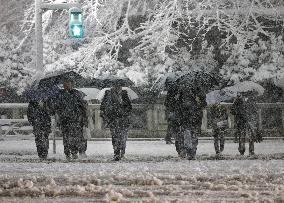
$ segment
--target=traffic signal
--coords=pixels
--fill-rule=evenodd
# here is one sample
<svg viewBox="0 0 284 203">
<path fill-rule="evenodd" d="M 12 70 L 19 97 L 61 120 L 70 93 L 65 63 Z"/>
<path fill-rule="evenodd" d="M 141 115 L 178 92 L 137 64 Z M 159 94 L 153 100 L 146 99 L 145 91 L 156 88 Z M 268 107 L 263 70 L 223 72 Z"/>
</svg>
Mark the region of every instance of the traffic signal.
<svg viewBox="0 0 284 203">
<path fill-rule="evenodd" d="M 70 37 L 75 38 L 83 38 L 84 32 L 83 23 L 82 14 L 82 10 L 80 8 L 74 7 L 69 10 L 69 33 Z"/>
</svg>

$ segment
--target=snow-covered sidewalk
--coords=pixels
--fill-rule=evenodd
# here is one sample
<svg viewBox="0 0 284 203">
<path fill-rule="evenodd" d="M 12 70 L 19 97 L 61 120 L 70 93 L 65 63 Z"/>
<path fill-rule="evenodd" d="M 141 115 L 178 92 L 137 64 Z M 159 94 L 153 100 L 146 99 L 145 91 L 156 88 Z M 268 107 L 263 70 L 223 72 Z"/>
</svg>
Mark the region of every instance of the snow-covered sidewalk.
<svg viewBox="0 0 284 203">
<path fill-rule="evenodd" d="M 172 156 L 177 157 L 174 145 L 166 145 L 164 141 L 128 141 L 127 144 L 126 155 L 147 156 L 164 156 L 162 157 Z M 0 141 L 0 154 L 36 155 L 36 148 L 34 140 L 19 140 L 4 140 Z M 260 143 L 255 143 L 255 154 L 267 154 L 284 153 L 284 140 L 279 139 L 277 140 L 267 140 Z M 88 146 L 87 153 L 91 156 L 112 156 L 113 152 L 111 141 L 88 141 Z M 200 155 L 215 155 L 214 149 L 213 140 L 200 140 L 199 142 L 197 154 Z M 49 158 L 64 158 L 63 149 L 63 145 L 62 140 L 56 140 L 56 148 L 57 153 L 55 156 L 52 152 L 53 146 L 53 141 L 50 141 Z M 225 144 L 224 155 L 238 155 L 238 144 L 228 140 Z M 248 153 L 248 145 L 247 147 L 246 153 Z"/>
<path fill-rule="evenodd" d="M 66 162 L 63 152 L 62 141 L 58 141 L 57 154 L 53 154 L 50 148 L 49 160 L 42 162 L 37 158 L 34 141 L 28 140 L 16 140 L 12 141 L 0 141 L 0 202 L 81 202 L 109 202 L 113 201 L 130 202 L 212 202 L 216 201 L 249 202 L 263 201 L 268 202 L 284 202 L 284 141 L 280 140 L 262 142 L 256 145 L 256 157 L 242 157 L 238 155 L 236 143 L 225 143 L 224 160 L 215 160 L 213 143 L 209 141 L 200 141 L 198 148 L 198 158 L 194 161 L 182 160 L 178 158 L 174 149 L 174 145 L 167 145 L 161 141 L 134 141 L 128 142 L 126 159 L 120 162 L 111 161 L 113 152 L 110 141 L 89 142 L 87 154 L 89 155 L 87 159 L 73 162 Z"/>
</svg>

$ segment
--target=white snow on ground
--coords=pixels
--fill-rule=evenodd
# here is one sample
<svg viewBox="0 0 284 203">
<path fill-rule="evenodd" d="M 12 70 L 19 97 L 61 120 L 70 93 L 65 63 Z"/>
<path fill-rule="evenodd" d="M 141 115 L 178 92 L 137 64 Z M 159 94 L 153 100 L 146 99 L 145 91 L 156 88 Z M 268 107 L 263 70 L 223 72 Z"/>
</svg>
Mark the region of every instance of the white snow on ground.
<svg viewBox="0 0 284 203">
<path fill-rule="evenodd" d="M 213 143 L 209 141 L 199 141 L 197 161 L 180 160 L 176 155 L 173 145 L 167 145 L 162 141 L 129 141 L 127 147 L 126 158 L 120 162 L 113 162 L 111 141 L 95 141 L 89 142 L 87 154 L 89 155 L 87 159 L 70 162 L 66 162 L 63 153 L 62 141 L 58 141 L 57 154 L 52 154 L 52 142 L 50 142 L 50 152 L 48 161 L 40 161 L 36 155 L 34 140 L 5 140 L 0 142 L 0 202 L 113 202 L 224 202 L 284 202 L 284 140 L 267 141 L 256 144 L 256 157 L 239 156 L 237 150 L 237 144 L 229 142 L 225 145 L 224 156 L 219 160 L 215 158 L 214 153 Z"/>
</svg>

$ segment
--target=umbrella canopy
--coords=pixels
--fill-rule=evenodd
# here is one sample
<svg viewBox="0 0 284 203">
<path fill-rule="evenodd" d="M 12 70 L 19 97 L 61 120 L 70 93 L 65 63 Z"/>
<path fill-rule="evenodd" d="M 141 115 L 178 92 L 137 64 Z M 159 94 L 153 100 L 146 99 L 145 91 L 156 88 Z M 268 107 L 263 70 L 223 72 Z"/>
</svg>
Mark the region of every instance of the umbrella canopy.
<svg viewBox="0 0 284 203">
<path fill-rule="evenodd" d="M 245 82 L 241 82 L 229 87 L 223 88 L 223 92 L 224 91 L 227 93 L 225 94 L 229 94 L 233 95 L 238 93 L 254 91 L 258 93 L 258 96 L 263 95 L 263 94 L 265 90 L 262 86 L 252 81 L 243 81 Z"/>
<path fill-rule="evenodd" d="M 76 90 L 82 91 L 80 92 L 84 93 L 84 99 L 87 100 L 93 100 L 97 99 L 97 97 L 99 93 L 101 90 L 100 90 L 96 88 L 79 88 Z"/>
<path fill-rule="evenodd" d="M 201 91 L 207 92 L 213 87 L 218 85 L 219 86 L 223 81 L 221 78 L 221 77 L 214 73 L 203 71 L 191 71 L 193 72 L 189 72 L 183 75 L 179 78 L 177 80 L 177 84 L 179 87 L 180 88 L 185 88 L 185 89 L 189 88 L 193 88 L 197 89 Z"/>
<path fill-rule="evenodd" d="M 230 94 L 230 92 L 227 92 L 223 90 L 215 90 L 211 92 L 210 91 L 207 95 L 206 93 L 206 102 L 208 105 L 211 104 L 216 104 L 227 101 L 231 100 L 237 96 L 237 93 Z"/>
<path fill-rule="evenodd" d="M 128 87 L 122 87 L 122 89 L 127 91 L 128 95 L 130 100 L 138 99 L 139 98 L 138 96 L 133 90 Z M 101 90 L 100 91 L 97 96 L 96 99 L 101 101 L 102 100 L 104 96 L 106 91 L 112 89 L 110 88 L 105 88 Z"/>
<path fill-rule="evenodd" d="M 35 85 L 31 87 L 31 89 L 26 90 L 23 94 L 27 99 L 29 101 L 37 101 L 46 100 L 51 98 L 55 98 L 57 94 L 58 94 L 60 90 L 58 86 L 46 87 L 40 87 Z"/>
<path fill-rule="evenodd" d="M 39 87 L 51 87 L 56 85 L 63 84 L 64 80 L 69 79 L 73 81 L 79 86 L 83 86 L 87 81 L 88 80 L 77 73 L 73 71 L 63 72 L 65 71 L 57 71 L 59 72 L 49 73 L 51 74 L 46 74 L 44 78 L 39 81 Z"/>
<path fill-rule="evenodd" d="M 275 85 L 283 89 L 284 91 L 284 75 L 283 77 L 279 77 L 274 79 L 274 81 Z"/>
<path fill-rule="evenodd" d="M 156 80 L 151 88 L 151 91 L 156 92 L 160 92 L 164 90 L 166 91 L 172 86 L 176 84 L 176 80 L 185 73 L 180 71 L 176 72 L 174 72 L 168 73 L 162 76 L 161 76 Z"/>
<path fill-rule="evenodd" d="M 117 84 L 118 84 L 122 86 L 127 87 L 134 85 L 134 84 L 129 78 L 125 77 L 112 76 L 108 76 L 106 77 L 100 77 L 92 79 L 89 83 L 88 86 L 94 87 L 101 88 L 111 87 Z"/>
</svg>

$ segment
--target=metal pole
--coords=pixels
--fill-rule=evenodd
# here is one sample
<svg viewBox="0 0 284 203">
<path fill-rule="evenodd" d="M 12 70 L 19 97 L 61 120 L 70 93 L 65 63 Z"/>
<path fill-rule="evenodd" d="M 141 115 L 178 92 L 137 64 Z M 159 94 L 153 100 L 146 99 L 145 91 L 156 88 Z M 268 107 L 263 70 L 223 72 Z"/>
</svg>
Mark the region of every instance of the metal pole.
<svg viewBox="0 0 284 203">
<path fill-rule="evenodd" d="M 41 5 L 41 9 L 54 10 L 58 10 L 69 9 L 74 7 L 81 8 L 81 4 L 77 3 L 42 3 Z"/>
<path fill-rule="evenodd" d="M 35 0 L 35 29 L 36 47 L 36 68 L 38 73 L 43 72 L 43 44 L 42 27 L 42 10 L 41 6 L 42 4 L 42 0 Z"/>
<path fill-rule="evenodd" d="M 53 154 L 56 154 L 56 135 L 54 130 L 53 135 Z"/>
</svg>

